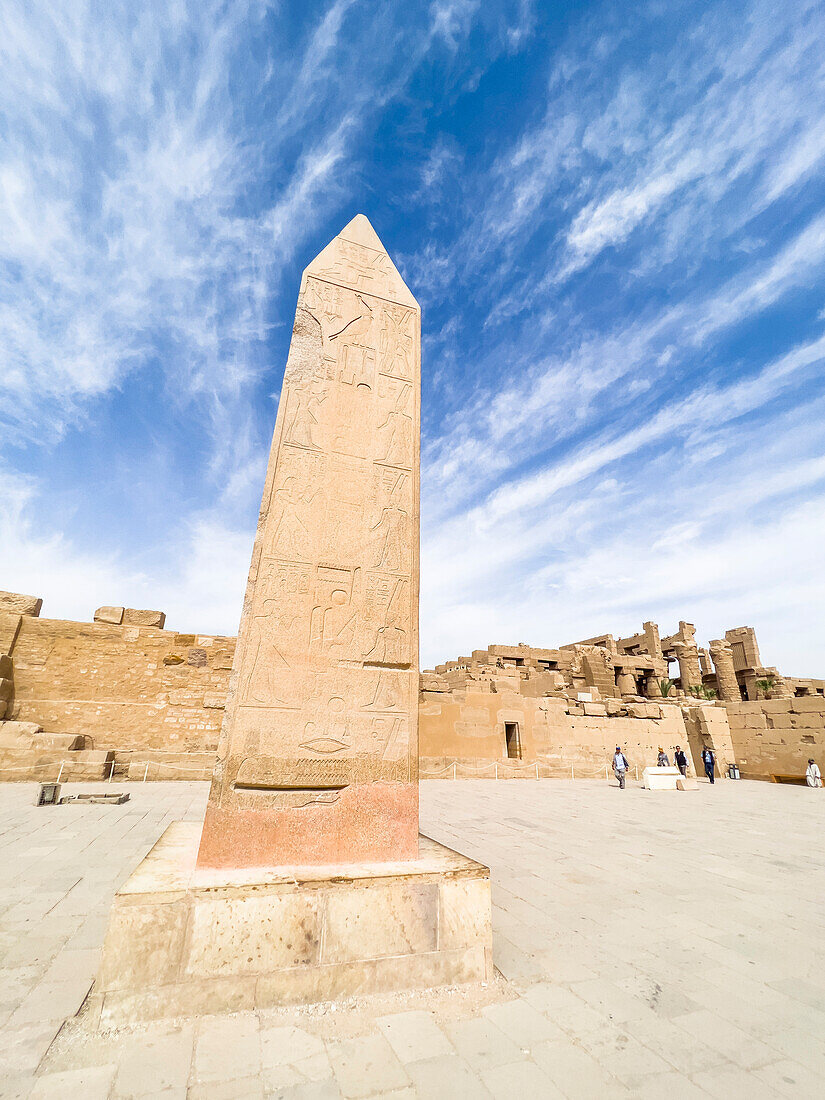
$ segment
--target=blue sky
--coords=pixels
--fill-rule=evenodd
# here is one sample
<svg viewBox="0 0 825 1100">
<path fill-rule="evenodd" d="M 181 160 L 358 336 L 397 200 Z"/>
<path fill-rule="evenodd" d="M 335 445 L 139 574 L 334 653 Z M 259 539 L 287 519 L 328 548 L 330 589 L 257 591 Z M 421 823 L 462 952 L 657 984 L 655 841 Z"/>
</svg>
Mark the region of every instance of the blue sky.
<svg viewBox="0 0 825 1100">
<path fill-rule="evenodd" d="M 43 595 L 47 616 L 86 618 L 102 602 L 165 608 L 173 629 L 235 632 L 301 270 L 356 212 L 367 213 L 423 309 L 422 540 L 422 665 L 498 641 L 553 645 L 603 632 L 632 633 L 649 617 L 668 631 L 685 617 L 705 640 L 734 625 L 756 626 L 765 662 L 800 675 L 825 675 L 825 10 L 813 2 L 534 3 L 530 0 L 438 0 L 422 3 L 111 2 L 4 0 L 0 28 L 0 587 Z"/>
</svg>

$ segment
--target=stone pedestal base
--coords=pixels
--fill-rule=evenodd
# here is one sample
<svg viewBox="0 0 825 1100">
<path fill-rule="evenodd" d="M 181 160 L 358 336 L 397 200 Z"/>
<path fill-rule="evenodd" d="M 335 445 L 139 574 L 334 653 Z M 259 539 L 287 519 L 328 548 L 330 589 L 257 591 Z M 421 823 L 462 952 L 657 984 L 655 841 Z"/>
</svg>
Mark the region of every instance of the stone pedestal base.
<svg viewBox="0 0 825 1100">
<path fill-rule="evenodd" d="M 677 790 L 677 782 L 681 774 L 677 768 L 672 766 L 660 767 L 646 767 L 643 772 L 643 788 L 653 790 Z"/>
<path fill-rule="evenodd" d="M 422 835 L 419 860 L 402 863 L 205 871 L 195 867 L 201 828 L 199 823 L 180 822 L 171 825 L 115 897 L 95 991 L 104 1027 L 173 1015 L 194 1015 L 335 999 L 354 995 L 482 981 L 492 977 L 491 895 L 488 869 Z"/>
</svg>

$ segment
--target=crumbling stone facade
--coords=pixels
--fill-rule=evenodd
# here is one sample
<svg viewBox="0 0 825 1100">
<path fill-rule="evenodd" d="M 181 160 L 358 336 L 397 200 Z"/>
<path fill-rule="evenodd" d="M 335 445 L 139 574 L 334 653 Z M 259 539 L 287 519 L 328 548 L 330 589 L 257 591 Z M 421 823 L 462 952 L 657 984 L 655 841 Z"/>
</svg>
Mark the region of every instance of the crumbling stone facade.
<svg viewBox="0 0 825 1100">
<path fill-rule="evenodd" d="M 420 678 L 420 774 L 602 777 L 615 745 L 621 744 L 635 769 L 655 763 L 660 746 L 670 755 L 677 743 L 697 762 L 703 743 L 715 748 L 721 771 L 735 761 L 746 778 L 801 777 L 811 755 L 825 771 L 825 681 L 785 676 L 763 665 L 753 628 L 738 626 L 704 648 L 697 646 L 694 625 L 683 621 L 675 633 L 662 637 L 656 624 L 648 621 L 638 634 L 624 638 L 605 635 L 552 648 L 494 645 L 423 672 Z M 92 623 L 40 618 L 42 599 L 15 593 L 0 593 L 0 780 L 72 778 L 210 778 L 235 649 L 235 638 L 181 633 L 166 629 L 162 611 L 109 606 L 96 609 Z"/>
<path fill-rule="evenodd" d="M 0 596 L 0 779 L 54 779 L 47 762 L 63 763 L 62 778 L 103 778 L 127 774 L 132 763 L 138 775 L 154 778 L 208 778 L 212 771 L 235 646 L 235 638 L 178 633 L 164 629 L 164 612 L 124 608 L 100 608 L 91 623 L 40 618 L 40 600 L 24 614 L 10 608 L 23 606 L 20 598 L 7 600 Z"/>
<path fill-rule="evenodd" d="M 763 666 L 752 627 L 738 627 L 703 648 L 697 644 L 694 624 L 682 620 L 675 632 L 662 638 L 657 623 L 647 622 L 638 634 L 625 638 L 603 635 L 549 649 L 495 645 L 426 670 L 421 677 L 420 748 L 422 774 L 490 774 L 492 770 L 522 774 L 599 775 L 617 743 L 622 745 L 634 766 L 655 765 L 660 746 L 671 756 L 677 743 L 697 762 L 704 744 L 714 749 L 721 774 L 736 762 L 748 777 L 770 779 L 778 775 L 802 777 L 808 756 L 825 749 L 825 682 L 782 676 L 775 668 Z M 823 706 L 813 705 L 812 695 L 820 698 Z M 793 711 L 796 700 L 800 701 L 800 716 Z"/>
</svg>

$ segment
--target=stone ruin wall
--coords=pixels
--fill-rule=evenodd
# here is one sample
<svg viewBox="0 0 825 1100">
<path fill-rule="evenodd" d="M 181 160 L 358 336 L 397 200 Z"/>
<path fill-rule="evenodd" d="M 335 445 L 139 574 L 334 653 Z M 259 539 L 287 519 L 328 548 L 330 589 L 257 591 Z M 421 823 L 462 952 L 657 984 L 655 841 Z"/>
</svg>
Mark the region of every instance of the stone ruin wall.
<svg viewBox="0 0 825 1100">
<path fill-rule="evenodd" d="M 825 774 L 825 698 L 818 696 L 794 697 L 728 704 L 726 708 L 735 753 L 742 776 L 748 778 L 797 777 L 804 774 L 809 758 L 814 758 Z"/>
<path fill-rule="evenodd" d="M 141 778 L 148 762 L 148 778 L 208 778 L 212 772 L 235 647 L 235 638 L 178 633 L 163 628 L 163 613 L 106 608 L 122 612 L 121 621 L 71 622 L 0 609 L 0 672 L 6 670 L 0 682 L 0 709 L 5 708 L 5 722 L 0 722 L 0 779 L 53 778 L 44 763 L 66 755 L 67 765 L 62 778 L 95 778 L 114 769 L 115 778 L 131 771 Z"/>
<path fill-rule="evenodd" d="M 643 768 L 656 763 L 659 745 L 672 757 L 672 747 L 679 743 L 690 758 L 691 744 L 680 707 L 653 703 L 631 703 L 624 707 L 616 701 L 579 703 L 553 698 L 527 698 L 514 692 L 461 692 L 456 694 L 424 690 L 421 694 L 419 714 L 420 777 L 426 778 L 461 777 L 491 778 L 496 774 L 516 777 L 605 778 L 617 743 L 623 747 L 633 772 L 637 767 L 640 779 Z M 507 759 L 504 723 L 517 723 L 522 760 Z"/>
<path fill-rule="evenodd" d="M 236 644 L 233 637 L 181 633 L 165 629 L 163 613 L 101 607 L 98 621 L 85 623 L 39 617 L 40 599 L 0 593 L 0 780 L 56 778 L 59 759 L 67 760 L 62 778 L 98 778 L 104 775 L 178 779 L 210 778 Z M 467 668 L 454 662 L 422 675 L 419 700 L 421 777 L 457 776 L 536 775 L 587 777 L 603 777 L 616 743 L 623 745 L 633 768 L 653 765 L 660 745 L 670 755 L 678 742 L 695 761 L 705 738 L 715 745 L 721 761 L 734 756 L 744 778 L 800 777 L 811 755 L 825 771 L 825 697 L 815 694 L 747 702 L 612 698 L 596 653 L 580 646 L 579 660 L 571 656 L 566 676 L 553 669 L 525 679 L 514 667 L 499 668 L 485 679 L 467 679 Z M 508 762 L 504 723 L 518 723 L 522 759 Z M 801 691 L 816 691 L 817 681 L 793 681 Z M 592 702 L 577 700 L 578 691 L 595 694 Z M 520 647 L 495 647 L 516 654 Z M 532 651 L 549 655 L 566 651 Z"/>
</svg>

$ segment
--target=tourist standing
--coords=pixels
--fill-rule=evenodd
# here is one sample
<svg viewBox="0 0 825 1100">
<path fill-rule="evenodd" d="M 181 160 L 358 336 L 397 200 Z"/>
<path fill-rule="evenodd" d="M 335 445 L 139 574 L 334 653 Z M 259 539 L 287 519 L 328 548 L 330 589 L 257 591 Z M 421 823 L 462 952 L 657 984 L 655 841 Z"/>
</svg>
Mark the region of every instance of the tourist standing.
<svg viewBox="0 0 825 1100">
<path fill-rule="evenodd" d="M 812 757 L 808 762 L 808 766 L 806 772 L 806 781 L 808 786 L 813 788 L 822 787 L 822 779 L 820 769 Z"/>
<path fill-rule="evenodd" d="M 657 766 L 662 767 L 669 767 L 669 760 L 667 755 L 660 746 L 658 750 L 658 755 Z"/>
<path fill-rule="evenodd" d="M 678 744 L 675 749 L 674 758 L 675 763 L 683 777 L 686 776 L 687 770 L 687 763 L 688 765 L 686 754 L 681 749 Z"/>
<path fill-rule="evenodd" d="M 711 749 L 707 746 L 705 746 L 702 751 L 702 758 L 706 774 L 711 784 L 715 782 L 714 776 L 715 758 Z"/>
<path fill-rule="evenodd" d="M 613 769 L 621 790 L 625 788 L 626 774 L 629 767 L 628 761 L 622 751 L 620 746 L 616 746 L 613 762 Z"/>
</svg>

